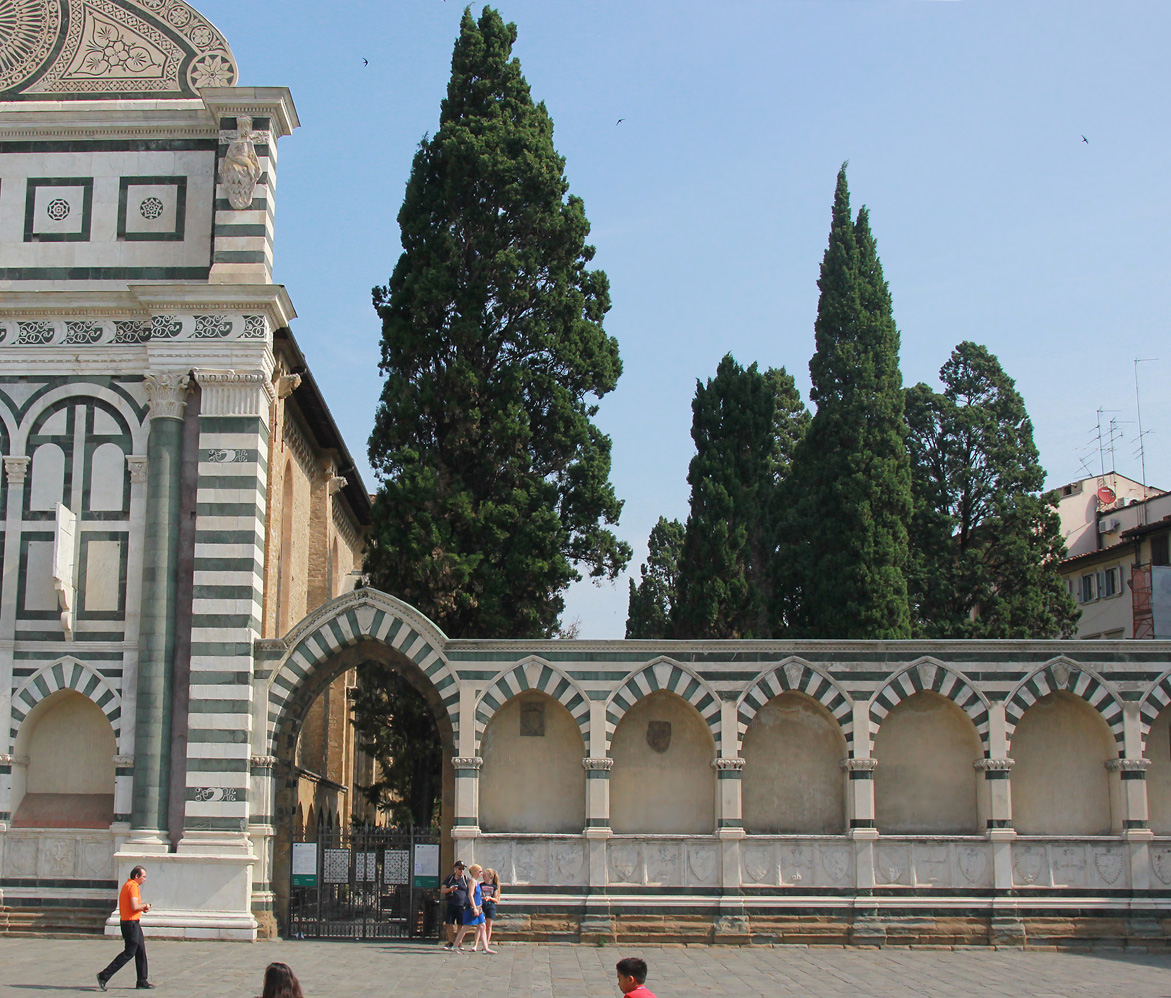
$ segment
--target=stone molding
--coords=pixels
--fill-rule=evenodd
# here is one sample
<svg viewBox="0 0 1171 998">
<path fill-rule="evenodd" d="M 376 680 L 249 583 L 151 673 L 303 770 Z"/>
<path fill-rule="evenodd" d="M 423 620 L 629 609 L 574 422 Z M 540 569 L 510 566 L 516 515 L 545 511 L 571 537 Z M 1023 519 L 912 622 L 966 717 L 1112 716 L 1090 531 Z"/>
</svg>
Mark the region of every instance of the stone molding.
<svg viewBox="0 0 1171 998">
<path fill-rule="evenodd" d="M 145 484 L 148 480 L 148 457 L 140 455 L 127 455 L 126 459 L 132 484 Z"/>
<path fill-rule="evenodd" d="M 144 383 L 148 396 L 151 419 L 162 418 L 183 419 L 187 398 L 190 391 L 190 377 L 187 373 L 173 372 L 149 372 L 144 378 Z"/>
<path fill-rule="evenodd" d="M 134 756 L 130 755 L 121 755 L 113 757 L 113 763 L 116 768 L 128 768 L 134 766 Z"/>
<path fill-rule="evenodd" d="M 269 378 L 261 371 L 210 370 L 197 368 L 193 373 L 202 391 L 200 414 L 208 416 L 261 416 L 267 414 L 267 407 L 275 398 L 275 392 Z"/>
<path fill-rule="evenodd" d="M 452 762 L 453 768 L 458 772 L 462 770 L 467 771 L 479 771 L 483 765 L 483 761 L 482 757 L 453 757 Z"/>
<path fill-rule="evenodd" d="M 741 772 L 744 768 L 746 760 L 742 758 L 715 758 L 711 764 L 716 771 L 728 771 Z"/>
<path fill-rule="evenodd" d="M 588 771 L 602 771 L 609 772 L 612 768 L 615 761 L 611 758 L 591 758 L 587 757 L 582 760 L 583 767 Z"/>
<path fill-rule="evenodd" d="M 13 485 L 23 485 L 26 480 L 31 458 L 27 456 L 6 456 L 3 461 L 8 484 Z"/>
<path fill-rule="evenodd" d="M 29 756 L 10 754 L 2 754 L 0 757 L 0 765 L 19 766 L 28 766 L 30 761 Z"/>
<path fill-rule="evenodd" d="M 1107 770 L 1111 772 L 1132 773 L 1145 773 L 1152 765 L 1151 760 L 1144 758 L 1137 759 L 1111 759 L 1106 761 L 1104 765 Z"/>
<path fill-rule="evenodd" d="M 973 763 L 973 768 L 978 771 L 985 772 L 1010 772 L 1015 764 L 1015 760 L 1010 758 L 985 758 L 977 760 Z"/>
<path fill-rule="evenodd" d="M 252 755 L 250 758 L 250 766 L 252 770 L 261 769 L 273 769 L 277 763 L 277 757 L 269 755 Z"/>
<path fill-rule="evenodd" d="M 877 768 L 878 760 L 873 758 L 851 758 L 843 760 L 840 765 L 841 769 L 847 772 L 856 772 L 871 773 Z"/>
</svg>

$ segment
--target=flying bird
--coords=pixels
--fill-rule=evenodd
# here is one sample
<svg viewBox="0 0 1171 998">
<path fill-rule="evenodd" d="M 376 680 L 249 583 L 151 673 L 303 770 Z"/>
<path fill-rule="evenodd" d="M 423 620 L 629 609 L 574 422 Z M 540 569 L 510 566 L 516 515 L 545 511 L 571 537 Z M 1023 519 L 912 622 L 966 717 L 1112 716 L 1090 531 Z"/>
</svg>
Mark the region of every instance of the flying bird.
<svg viewBox="0 0 1171 998">
<path fill-rule="evenodd" d="M 365 59 L 363 59 L 364 66 L 368 66 L 368 59 L 363 58 Z"/>
<path fill-rule="evenodd" d="M 619 118 L 616 123 L 616 126 L 624 121 L 624 118 Z"/>
<path fill-rule="evenodd" d="M 1082 138 L 1084 143 L 1088 145 L 1088 140 L 1084 134 L 1083 133 Z"/>
</svg>

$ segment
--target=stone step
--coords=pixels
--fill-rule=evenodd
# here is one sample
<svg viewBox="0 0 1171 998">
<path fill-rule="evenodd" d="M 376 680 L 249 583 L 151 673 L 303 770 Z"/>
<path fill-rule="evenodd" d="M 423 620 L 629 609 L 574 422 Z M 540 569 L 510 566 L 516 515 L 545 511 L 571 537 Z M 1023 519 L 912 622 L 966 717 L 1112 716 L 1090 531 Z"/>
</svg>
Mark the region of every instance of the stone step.
<svg viewBox="0 0 1171 998">
<path fill-rule="evenodd" d="M 50 936 L 64 938 L 89 938 L 102 935 L 107 912 L 101 909 L 55 907 L 9 907 L 0 909 L 0 935 L 11 936 Z"/>
</svg>

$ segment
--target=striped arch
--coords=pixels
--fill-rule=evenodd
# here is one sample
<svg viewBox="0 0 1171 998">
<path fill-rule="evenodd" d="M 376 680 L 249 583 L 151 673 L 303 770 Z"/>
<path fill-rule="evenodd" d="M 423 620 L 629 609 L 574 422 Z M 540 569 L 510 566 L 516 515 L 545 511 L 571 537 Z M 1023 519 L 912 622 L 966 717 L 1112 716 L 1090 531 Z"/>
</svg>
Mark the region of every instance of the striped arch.
<svg viewBox="0 0 1171 998">
<path fill-rule="evenodd" d="M 1120 757 L 1125 758 L 1123 709 L 1121 701 L 1101 677 L 1071 659 L 1060 657 L 1044 665 L 1029 675 L 1014 688 L 1006 702 L 1007 733 L 1010 740 L 1021 717 L 1028 708 L 1048 694 L 1064 690 L 1080 697 L 1099 712 L 1110 727 L 1118 747 Z"/>
<path fill-rule="evenodd" d="M 108 681 L 90 666 L 71 657 L 67 656 L 43 667 L 25 681 L 12 697 L 10 738 L 14 744 L 19 728 L 33 708 L 44 699 L 63 689 L 73 690 L 87 697 L 100 708 L 112 726 L 116 738 L 121 738 L 121 697 Z"/>
<path fill-rule="evenodd" d="M 972 721 L 979 735 L 986 757 L 988 753 L 989 706 L 986 697 L 974 688 L 964 675 L 933 658 L 923 657 L 892 676 L 870 701 L 869 714 L 873 732 L 878 729 L 889 712 L 902 701 L 919 692 L 934 692 L 956 703 Z"/>
<path fill-rule="evenodd" d="M 719 697 L 709 684 L 691 670 L 668 658 L 662 657 L 647 664 L 627 677 L 606 702 L 606 746 L 608 755 L 614 732 L 623 715 L 640 700 L 653 693 L 665 690 L 677 694 L 697 709 L 708 725 L 717 747 L 720 743 L 721 727 L 721 705 Z"/>
<path fill-rule="evenodd" d="M 832 714 L 842 731 L 848 745 L 852 745 L 853 729 L 852 700 L 843 688 L 800 658 L 791 657 L 766 670 L 750 685 L 737 702 L 738 742 L 742 744 L 744 736 L 752 720 L 769 701 L 783 693 L 791 691 L 804 693 L 820 703 Z"/>
<path fill-rule="evenodd" d="M 343 649 L 365 640 L 377 641 L 400 652 L 417 665 L 439 693 L 453 727 L 458 735 L 458 681 L 442 650 L 447 640 L 445 635 L 417 610 L 387 594 L 371 589 L 362 589 L 338 597 L 324 605 L 297 625 L 285 639 L 290 650 L 280 659 L 269 680 L 268 726 L 267 741 L 270 753 L 275 754 L 277 729 L 286 706 L 303 682 L 325 662 Z"/>
<path fill-rule="evenodd" d="M 480 696 L 475 706 L 475 754 L 478 755 L 483 735 L 492 716 L 508 701 L 519 694 L 528 691 L 538 691 L 546 694 L 566 708 L 573 717 L 581 732 L 584 744 L 588 749 L 590 728 L 590 708 L 589 699 L 581 688 L 561 670 L 538 657 L 531 656 L 502 672 Z"/>
<path fill-rule="evenodd" d="M 126 422 L 135 453 L 145 454 L 149 429 L 145 406 L 140 409 L 123 391 L 82 381 L 77 381 L 58 386 L 36 394 L 26 402 L 20 416 L 20 425 L 13 439 L 13 453 L 25 454 L 27 446 L 27 438 L 33 427 L 46 411 L 63 403 L 84 403 L 95 400 L 104 402 L 117 411 Z"/>
<path fill-rule="evenodd" d="M 1140 702 L 1141 747 L 1145 754 L 1147 739 L 1150 730 L 1160 714 L 1171 702 L 1171 670 L 1162 674 Z"/>
</svg>

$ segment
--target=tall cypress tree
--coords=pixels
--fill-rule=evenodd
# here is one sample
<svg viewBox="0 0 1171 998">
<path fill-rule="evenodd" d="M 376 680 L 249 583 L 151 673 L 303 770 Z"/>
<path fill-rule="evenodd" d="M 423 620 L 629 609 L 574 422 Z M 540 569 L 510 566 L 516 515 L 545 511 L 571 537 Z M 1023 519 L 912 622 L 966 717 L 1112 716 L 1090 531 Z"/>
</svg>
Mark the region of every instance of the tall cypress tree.
<svg viewBox="0 0 1171 998">
<path fill-rule="evenodd" d="M 686 528 L 675 603 L 672 610 L 672 635 L 684 638 L 736 638 L 765 637 L 771 635 L 770 517 L 771 497 L 777 460 L 774 427 L 777 405 L 776 381 L 753 365 L 745 370 L 729 354 L 720 361 L 715 378 L 697 384 L 693 406 L 692 435 L 697 451 L 690 464 L 691 508 Z"/>
<path fill-rule="evenodd" d="M 982 346 L 966 341 L 958 345 L 939 373 L 944 391 L 937 393 L 924 383 L 907 390 L 906 408 L 914 490 L 910 587 L 917 636 L 945 638 L 1048 638 L 1072 635 L 1079 612 L 1056 569 L 1067 551 L 1050 497 L 1042 495 L 1044 476 L 1024 401 L 994 355 Z"/>
<path fill-rule="evenodd" d="M 898 638 L 911 634 L 905 573 L 908 554 L 907 526 L 911 511 L 910 467 L 906 449 L 901 378 L 898 361 L 899 337 L 866 208 L 852 219 L 844 164 L 837 178 L 830 236 L 818 283 L 820 297 L 815 328 L 816 352 L 810 363 L 812 394 L 817 410 L 797 450 L 781 504 L 784 511 L 778 538 L 778 575 L 783 617 L 794 633 L 803 637 Z"/>
<path fill-rule="evenodd" d="M 566 587 L 584 571 L 613 579 L 629 560 L 631 550 L 605 526 L 616 522 L 622 508 L 609 481 L 611 441 L 592 422 L 598 399 L 612 390 L 621 371 L 617 344 L 601 327 L 610 303 L 606 274 L 588 268 L 595 250 L 584 242 L 590 230 L 581 199 L 568 195 L 563 159 L 553 147 L 553 124 L 543 104 L 535 104 L 512 49 L 517 29 L 486 6 L 477 22 L 465 9 L 438 132 L 418 146 L 399 219 L 404 250 L 387 286 L 373 290 L 383 329 L 380 367 L 385 382 L 368 448 L 379 483 L 365 565 L 374 585 L 411 602 L 453 636 L 534 637 L 555 633 Z"/>
<path fill-rule="evenodd" d="M 628 615 L 625 636 L 629 639 L 666 638 L 670 633 L 670 619 L 677 596 L 679 565 L 684 539 L 684 525 L 677 520 L 668 520 L 661 515 L 648 536 L 648 559 L 640 568 L 640 582 L 629 579 Z"/>
</svg>

